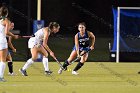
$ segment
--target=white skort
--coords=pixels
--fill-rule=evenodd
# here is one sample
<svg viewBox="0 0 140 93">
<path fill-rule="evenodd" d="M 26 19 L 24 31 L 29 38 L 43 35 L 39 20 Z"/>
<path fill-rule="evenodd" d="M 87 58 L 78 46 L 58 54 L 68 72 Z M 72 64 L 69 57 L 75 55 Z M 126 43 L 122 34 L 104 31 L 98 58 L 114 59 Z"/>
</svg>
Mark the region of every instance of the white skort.
<svg viewBox="0 0 140 93">
<path fill-rule="evenodd" d="M 0 50 L 2 50 L 8 48 L 8 44 L 6 43 L 0 43 Z"/>
<path fill-rule="evenodd" d="M 36 39 L 35 37 L 31 37 L 28 42 L 28 48 L 40 47 L 41 45 L 40 40 Z"/>
</svg>

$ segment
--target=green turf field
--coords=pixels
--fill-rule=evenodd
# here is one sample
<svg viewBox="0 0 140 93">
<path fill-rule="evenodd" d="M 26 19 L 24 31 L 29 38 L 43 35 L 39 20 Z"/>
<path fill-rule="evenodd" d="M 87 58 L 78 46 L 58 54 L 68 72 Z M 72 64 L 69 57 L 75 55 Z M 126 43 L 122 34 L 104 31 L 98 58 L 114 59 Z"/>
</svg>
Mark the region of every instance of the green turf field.
<svg viewBox="0 0 140 93">
<path fill-rule="evenodd" d="M 18 71 L 18 70 L 22 65 L 23 67 L 24 62 L 15 62 L 14 65 L 14 69 L 17 74 L 17 76 L 8 76 L 7 73 L 7 67 L 5 73 L 5 78 L 8 82 L 0 82 L 0 93 L 140 93 L 140 77 L 137 73 L 140 69 L 140 64 L 138 63 L 117 63 L 101 62 L 95 63 L 91 62 L 87 62 L 84 66 L 79 72 L 80 74 L 76 76 L 72 75 L 70 71 L 66 71 L 62 74 L 58 76 L 57 71 L 59 69 L 58 64 L 53 62 L 51 63 L 50 61 L 50 69 L 54 71 L 54 73 L 50 76 L 45 76 L 44 74 L 43 67 L 42 63 L 37 62 L 27 70 L 29 76 L 25 77 L 21 75 Z M 68 68 L 71 69 L 77 64 L 75 63 Z"/>
</svg>

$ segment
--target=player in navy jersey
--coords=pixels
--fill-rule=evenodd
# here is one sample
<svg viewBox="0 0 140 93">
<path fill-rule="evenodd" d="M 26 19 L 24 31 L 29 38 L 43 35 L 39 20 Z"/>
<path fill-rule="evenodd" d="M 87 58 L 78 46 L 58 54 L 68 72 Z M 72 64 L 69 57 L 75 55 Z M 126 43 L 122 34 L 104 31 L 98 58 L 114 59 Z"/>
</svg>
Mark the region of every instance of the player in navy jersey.
<svg viewBox="0 0 140 93">
<path fill-rule="evenodd" d="M 82 22 L 78 24 L 78 28 L 79 32 L 75 35 L 75 45 L 68 59 L 64 62 L 63 67 L 66 71 L 67 70 L 67 66 L 71 64 L 71 61 L 75 58 L 81 56 L 79 55 L 90 49 L 91 50 L 93 50 L 94 49 L 95 37 L 93 33 L 89 31 L 86 30 L 86 24 L 83 22 Z M 80 62 L 78 62 L 78 63 L 74 69 L 73 68 L 72 74 L 76 75 L 80 74 L 76 72 L 83 66 L 86 61 L 88 57 L 88 53 L 87 53 L 81 57 Z M 63 70 L 60 68 L 58 72 L 60 74 L 61 74 Z M 91 39 L 91 44 L 90 42 Z"/>
<path fill-rule="evenodd" d="M 5 37 L 7 38 L 8 46 L 8 51 L 7 55 L 6 60 L 8 63 L 9 72 L 8 75 L 12 76 L 16 75 L 13 71 L 13 64 L 12 59 L 11 52 L 15 52 L 14 53 L 16 52 L 16 48 L 13 46 L 12 41 L 13 38 L 11 36 L 7 36 L 9 37 Z"/>
<path fill-rule="evenodd" d="M 12 59 L 11 52 L 15 52 L 14 53 L 16 52 L 16 48 L 13 46 L 12 42 L 13 38 L 10 36 L 8 36 L 6 37 L 8 45 L 8 50 L 6 60 L 8 63 L 9 72 L 8 75 L 12 76 L 16 75 L 13 71 L 13 64 Z M 12 22 L 10 22 L 10 30 L 13 30 L 14 26 L 14 23 Z"/>
</svg>

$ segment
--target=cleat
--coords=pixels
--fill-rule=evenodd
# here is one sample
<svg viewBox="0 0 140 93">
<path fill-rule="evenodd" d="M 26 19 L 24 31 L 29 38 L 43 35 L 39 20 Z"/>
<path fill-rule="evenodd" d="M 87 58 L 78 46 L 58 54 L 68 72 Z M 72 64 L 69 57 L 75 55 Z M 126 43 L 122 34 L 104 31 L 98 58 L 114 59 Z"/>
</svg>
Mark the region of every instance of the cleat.
<svg viewBox="0 0 140 93">
<path fill-rule="evenodd" d="M 58 71 L 58 74 L 62 74 L 62 70 L 63 71 L 61 67 Z"/>
<path fill-rule="evenodd" d="M 20 69 L 19 70 L 23 76 L 28 76 L 26 70 L 22 70 L 22 68 Z"/>
<path fill-rule="evenodd" d="M 50 70 L 49 71 L 45 71 L 45 74 L 48 75 L 52 74 L 54 72 Z"/>
<path fill-rule="evenodd" d="M 3 78 L 0 78 L 0 82 L 5 82 L 7 81 Z"/>
<path fill-rule="evenodd" d="M 18 74 L 12 73 L 9 72 L 8 75 L 11 76 L 16 76 Z"/>
<path fill-rule="evenodd" d="M 73 76 L 74 75 L 78 75 L 80 73 L 75 72 L 77 71 L 72 71 Z"/>
<path fill-rule="evenodd" d="M 137 73 L 140 74 L 140 71 Z"/>
</svg>

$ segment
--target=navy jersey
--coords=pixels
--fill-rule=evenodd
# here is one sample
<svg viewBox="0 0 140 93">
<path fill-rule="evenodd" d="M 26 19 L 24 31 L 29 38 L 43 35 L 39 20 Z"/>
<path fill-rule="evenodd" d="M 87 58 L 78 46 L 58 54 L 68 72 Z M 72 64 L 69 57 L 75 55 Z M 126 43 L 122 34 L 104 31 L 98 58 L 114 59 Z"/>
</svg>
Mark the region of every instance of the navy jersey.
<svg viewBox="0 0 140 93">
<path fill-rule="evenodd" d="M 8 43 L 9 41 L 9 37 L 6 37 L 7 41 Z M 8 50 L 13 50 L 9 47 L 8 45 Z"/>
<path fill-rule="evenodd" d="M 80 34 L 80 32 L 78 32 L 78 38 L 79 46 L 80 48 L 84 48 L 89 47 L 89 37 L 87 31 L 85 32 L 83 38 Z"/>
</svg>

